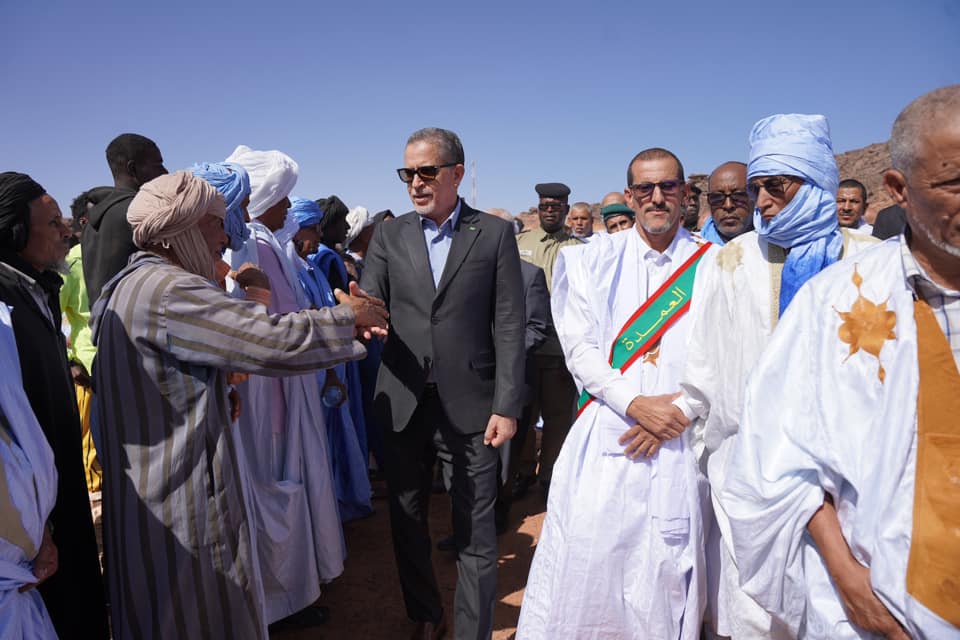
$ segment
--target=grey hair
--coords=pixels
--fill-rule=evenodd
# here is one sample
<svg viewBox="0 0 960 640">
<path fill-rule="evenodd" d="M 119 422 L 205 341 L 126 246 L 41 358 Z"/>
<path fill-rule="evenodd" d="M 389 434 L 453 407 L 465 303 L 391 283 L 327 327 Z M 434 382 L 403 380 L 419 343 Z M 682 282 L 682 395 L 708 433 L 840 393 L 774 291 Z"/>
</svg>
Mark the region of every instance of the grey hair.
<svg viewBox="0 0 960 640">
<path fill-rule="evenodd" d="M 592 219 L 593 213 L 590 204 L 586 202 L 577 202 L 570 206 L 571 210 L 575 209 L 579 209 L 585 211 L 589 214 Z"/>
<path fill-rule="evenodd" d="M 924 133 L 933 129 L 942 127 L 949 118 L 960 124 L 960 85 L 950 85 L 929 92 L 911 102 L 898 116 L 893 125 L 889 147 L 893 167 L 908 177 L 916 162 L 920 151 L 919 146 Z"/>
<path fill-rule="evenodd" d="M 429 127 L 418 130 L 411 134 L 407 141 L 407 146 L 419 142 L 426 142 L 434 144 L 440 148 L 442 158 L 442 162 L 464 164 L 464 153 L 462 144 L 457 134 L 451 131 L 440 128 Z"/>
</svg>

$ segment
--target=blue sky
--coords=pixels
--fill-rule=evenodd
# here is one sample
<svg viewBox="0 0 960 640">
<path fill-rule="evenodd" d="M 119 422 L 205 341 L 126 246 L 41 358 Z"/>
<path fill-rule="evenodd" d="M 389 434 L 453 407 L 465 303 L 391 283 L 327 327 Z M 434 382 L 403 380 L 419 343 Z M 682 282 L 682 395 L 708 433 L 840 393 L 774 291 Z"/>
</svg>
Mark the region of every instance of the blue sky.
<svg viewBox="0 0 960 640">
<path fill-rule="evenodd" d="M 960 3 L 955 0 L 818 0 L 800 3 L 695 1 L 683 3 L 625 2 L 317 2 L 151 3 L 6 2 L 0 56 L 2 83 L 0 169 L 30 172 L 67 210 L 73 197 L 91 186 L 112 183 L 104 158 L 106 143 L 126 130 L 155 139 L 171 171 L 199 161 L 222 161 L 237 144 L 285 151 L 300 163 L 300 180 L 293 194 L 314 198 L 337 193 L 351 206 L 408 211 L 411 205 L 393 169 L 401 166 L 405 137 L 422 126 L 453 128 L 463 139 L 468 163 L 476 161 L 479 207 L 502 207 L 516 213 L 535 203 L 535 182 L 566 181 L 575 200 L 598 201 L 605 192 L 624 188 L 626 163 L 641 148 L 664 145 L 679 155 L 689 173 L 707 173 L 724 160 L 746 159 L 748 133 L 754 121 L 776 112 L 821 112 L 829 118 L 837 153 L 885 140 L 895 115 L 912 99 L 938 86 L 960 82 Z M 460 194 L 470 196 L 469 173 Z"/>
</svg>

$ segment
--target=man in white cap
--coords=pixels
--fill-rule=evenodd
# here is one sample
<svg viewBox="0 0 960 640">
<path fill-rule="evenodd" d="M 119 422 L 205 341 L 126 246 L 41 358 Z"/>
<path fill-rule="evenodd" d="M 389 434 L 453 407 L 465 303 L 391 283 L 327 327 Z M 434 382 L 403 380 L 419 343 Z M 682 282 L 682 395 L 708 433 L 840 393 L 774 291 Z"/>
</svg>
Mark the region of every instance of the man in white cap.
<svg viewBox="0 0 960 640">
<path fill-rule="evenodd" d="M 320 596 L 320 585 L 342 574 L 345 551 L 330 461 L 321 390 L 316 375 L 307 373 L 282 379 L 270 376 L 253 376 L 240 388 L 247 406 L 241 414 L 239 431 L 252 479 L 252 492 L 258 529 L 257 546 L 267 605 L 267 622 L 274 623 L 285 619 L 284 626 L 312 626 L 324 622 L 329 613 L 322 607 L 310 607 Z M 242 166 L 250 176 L 250 237 L 241 250 L 228 252 L 228 261 L 235 270 L 247 261 L 260 267 L 270 281 L 271 297 L 268 312 L 278 314 L 293 313 L 311 307 L 292 261 L 276 234 L 283 229 L 290 203 L 289 196 L 298 178 L 298 164 L 281 151 L 257 151 L 241 145 L 225 160 Z"/>
<path fill-rule="evenodd" d="M 681 386 L 684 394 L 676 402 L 693 423 L 702 466 L 715 490 L 722 485 L 730 466 L 738 463 L 729 454 L 730 437 L 738 431 L 746 382 L 780 317 L 801 285 L 825 267 L 872 244 L 873 239 L 838 228 L 835 197 L 838 175 L 827 120 L 821 115 L 775 115 L 757 122 L 751 133 L 746 182 L 750 200 L 756 204 L 753 214 L 755 230 L 730 239 L 716 255 L 699 266 L 690 314 L 692 322 L 688 358 Z M 727 519 L 714 494 L 716 521 L 708 530 L 707 558 L 712 587 L 709 594 L 708 631 L 726 637 L 749 639 L 793 637 L 739 589 L 735 564 L 730 551 Z"/>
<path fill-rule="evenodd" d="M 931 91 L 912 102 L 897 117 L 889 140 L 893 169 L 884 174 L 885 186 L 907 215 L 907 231 L 829 269 L 801 289 L 758 363 L 747 391 L 741 428 L 731 447 L 737 461 L 720 490 L 720 501 L 729 517 L 733 546 L 744 591 L 801 637 L 847 640 L 882 636 L 893 640 L 960 638 L 960 536 L 960 419 L 960 211 L 957 186 L 960 182 L 960 84 Z"/>
<path fill-rule="evenodd" d="M 342 296 L 340 306 L 269 317 L 261 303 L 229 297 L 214 282 L 214 265 L 227 241 L 223 228 L 225 202 L 213 186 L 183 170 L 144 184 L 130 204 L 127 215 L 136 245 L 143 250 L 106 286 L 92 313 L 92 327 L 98 348 L 95 385 L 110 392 L 98 406 L 107 452 L 104 461 L 105 549 L 114 638 L 202 638 L 212 633 L 232 638 L 266 638 L 263 593 L 252 538 L 253 519 L 246 511 L 244 492 L 248 479 L 240 472 L 234 440 L 228 435 L 231 423 L 226 371 L 235 371 L 289 377 L 364 356 L 364 347 L 351 338 L 375 325 L 384 326 L 385 311 L 370 300 Z M 237 276 L 239 289 L 270 284 L 255 270 L 252 277 Z M 288 548 L 285 553 L 303 572 L 305 563 L 300 549 Z M 282 507 L 296 508 L 292 498 Z M 258 531 L 257 538 L 273 532 Z"/>
</svg>

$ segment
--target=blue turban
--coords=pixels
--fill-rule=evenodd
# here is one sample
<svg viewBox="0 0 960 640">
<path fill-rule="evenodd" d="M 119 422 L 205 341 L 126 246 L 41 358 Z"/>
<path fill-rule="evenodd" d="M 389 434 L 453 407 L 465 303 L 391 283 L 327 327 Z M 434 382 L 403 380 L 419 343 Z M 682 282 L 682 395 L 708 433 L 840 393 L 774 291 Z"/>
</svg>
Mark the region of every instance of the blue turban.
<svg viewBox="0 0 960 640">
<path fill-rule="evenodd" d="M 832 147 L 828 122 L 822 115 L 782 114 L 768 117 L 756 123 L 751 132 L 747 178 L 775 175 L 799 176 L 805 181 L 789 203 L 769 221 L 763 220 L 757 207 L 754 213 L 754 225 L 760 237 L 781 247 L 790 249 L 782 274 L 779 308 L 781 316 L 798 290 L 808 279 L 839 259 L 842 248 L 842 237 L 837 219 L 835 195 L 839 180 L 838 170 Z"/>
<path fill-rule="evenodd" d="M 251 192 L 249 176 L 244 168 L 236 164 L 223 162 L 224 163 L 199 163 L 192 166 L 190 170 L 195 176 L 203 179 L 213 186 L 224 198 L 226 202 L 226 215 L 224 221 L 224 229 L 229 239 L 229 249 L 236 251 L 240 250 L 249 237 L 250 233 L 245 221 L 241 203 Z"/>
<path fill-rule="evenodd" d="M 319 205 L 316 201 L 310 199 L 298 197 L 290 197 L 291 206 L 288 210 L 287 215 L 295 220 L 298 228 L 319 224 L 322 219 L 324 214 Z"/>
</svg>

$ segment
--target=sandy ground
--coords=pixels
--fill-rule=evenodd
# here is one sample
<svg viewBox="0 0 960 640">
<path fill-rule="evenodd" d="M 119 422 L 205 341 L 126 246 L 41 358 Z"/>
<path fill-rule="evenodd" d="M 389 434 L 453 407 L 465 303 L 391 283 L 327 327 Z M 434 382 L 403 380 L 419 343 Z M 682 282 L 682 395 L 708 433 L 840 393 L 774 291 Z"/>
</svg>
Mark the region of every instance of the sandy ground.
<svg viewBox="0 0 960 640">
<path fill-rule="evenodd" d="M 271 633 L 271 640 L 354 639 L 368 640 L 408 638 L 414 627 L 405 614 L 390 538 L 390 528 L 386 500 L 377 498 L 374 502 L 375 513 L 370 517 L 344 525 L 348 554 L 344 574 L 325 588 L 319 602 L 331 609 L 331 620 L 322 626 L 305 630 Z M 506 640 L 514 637 L 525 583 L 545 514 L 545 504 L 541 492 L 534 487 L 525 498 L 514 503 L 511 513 L 511 528 L 499 538 L 499 565 L 497 602 L 495 608 L 493 640 Z M 448 621 L 447 638 L 452 638 L 452 615 L 457 562 L 453 554 L 435 551 L 433 559 Z M 430 526 L 434 541 L 450 534 L 450 504 L 446 495 L 435 494 L 431 505 Z"/>
</svg>

